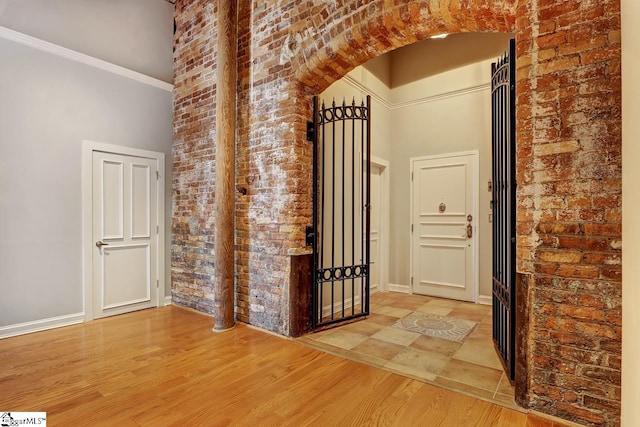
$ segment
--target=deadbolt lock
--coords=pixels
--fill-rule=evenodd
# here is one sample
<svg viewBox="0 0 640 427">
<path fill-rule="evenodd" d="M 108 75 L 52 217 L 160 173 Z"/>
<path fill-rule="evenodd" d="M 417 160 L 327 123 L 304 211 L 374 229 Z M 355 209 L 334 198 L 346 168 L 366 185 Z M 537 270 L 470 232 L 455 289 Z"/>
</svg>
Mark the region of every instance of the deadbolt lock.
<svg viewBox="0 0 640 427">
<path fill-rule="evenodd" d="M 469 214 L 467 217 L 467 221 L 470 222 L 471 222 L 473 218 L 472 215 Z"/>
</svg>

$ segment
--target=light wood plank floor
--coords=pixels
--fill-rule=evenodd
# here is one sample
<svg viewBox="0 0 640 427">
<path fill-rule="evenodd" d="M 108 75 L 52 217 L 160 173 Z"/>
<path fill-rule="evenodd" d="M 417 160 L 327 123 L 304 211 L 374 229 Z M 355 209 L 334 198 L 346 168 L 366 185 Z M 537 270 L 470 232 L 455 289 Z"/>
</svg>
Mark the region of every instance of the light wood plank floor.
<svg viewBox="0 0 640 427">
<path fill-rule="evenodd" d="M 328 426 L 391 425 L 400 426 L 555 426 L 551 421 L 515 411 L 375 368 L 318 351 L 298 343 L 239 324 L 233 331 L 219 334 L 211 332 L 212 318 L 173 306 L 147 310 L 53 330 L 0 340 L 0 411 L 46 411 L 48 426 L 138 426 L 200 425 L 295 426 L 309 425 Z"/>
</svg>

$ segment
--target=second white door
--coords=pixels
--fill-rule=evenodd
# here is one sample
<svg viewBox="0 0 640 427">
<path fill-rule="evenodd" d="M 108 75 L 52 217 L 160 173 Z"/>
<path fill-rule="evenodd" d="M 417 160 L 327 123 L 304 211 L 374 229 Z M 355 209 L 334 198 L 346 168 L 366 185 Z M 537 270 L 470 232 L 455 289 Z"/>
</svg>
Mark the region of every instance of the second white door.
<svg viewBox="0 0 640 427">
<path fill-rule="evenodd" d="M 94 318 L 98 318 L 157 306 L 157 261 L 158 239 L 157 198 L 157 160 L 95 151 L 93 157 L 93 310 Z"/>
<path fill-rule="evenodd" d="M 419 294 L 459 300 L 474 301 L 476 281 L 475 262 L 475 241 L 477 237 L 475 213 L 477 154 L 474 152 L 415 159 L 412 162 L 412 292 Z"/>
</svg>

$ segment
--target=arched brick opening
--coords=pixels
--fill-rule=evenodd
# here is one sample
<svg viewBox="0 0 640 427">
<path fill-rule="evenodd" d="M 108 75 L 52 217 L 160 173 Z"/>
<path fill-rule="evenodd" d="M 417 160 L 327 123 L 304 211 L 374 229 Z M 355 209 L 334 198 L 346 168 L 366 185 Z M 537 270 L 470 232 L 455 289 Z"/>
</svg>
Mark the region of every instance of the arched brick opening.
<svg viewBox="0 0 640 427">
<path fill-rule="evenodd" d="M 513 32 L 515 28 L 515 6 L 513 0 L 473 0 L 461 1 L 441 0 L 430 2 L 402 2 L 391 5 L 382 1 L 373 2 L 353 15 L 334 26 L 328 26 L 318 32 L 321 36 L 316 38 L 304 38 L 304 31 L 292 32 L 293 50 L 298 53 L 291 58 L 296 80 L 315 93 L 322 92 L 334 81 L 344 76 L 349 71 L 373 58 L 392 50 L 438 34 L 464 32 Z M 300 44 L 295 40 L 302 40 Z"/>
</svg>

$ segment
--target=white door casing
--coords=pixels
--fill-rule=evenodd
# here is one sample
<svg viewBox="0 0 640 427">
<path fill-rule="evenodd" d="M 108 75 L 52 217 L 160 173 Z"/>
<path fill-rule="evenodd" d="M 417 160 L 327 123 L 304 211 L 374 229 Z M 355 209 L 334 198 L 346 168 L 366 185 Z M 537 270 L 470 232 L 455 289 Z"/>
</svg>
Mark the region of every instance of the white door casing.
<svg viewBox="0 0 640 427">
<path fill-rule="evenodd" d="M 164 300 L 164 238 L 164 154 L 85 141 L 83 148 L 83 221 L 85 320 L 109 316 L 161 305 Z"/>
<path fill-rule="evenodd" d="M 411 272 L 413 293 L 467 301 L 476 301 L 478 290 L 477 242 L 478 156 L 478 152 L 474 151 L 411 159 L 411 225 L 413 230 L 411 234 Z"/>
<path fill-rule="evenodd" d="M 379 266 L 380 258 L 380 233 L 381 219 L 380 210 L 381 172 L 380 167 L 371 163 L 370 183 L 371 187 L 370 196 L 370 204 L 371 206 L 370 213 L 370 291 L 372 295 L 380 290 L 380 270 Z"/>
<path fill-rule="evenodd" d="M 370 202 L 371 206 L 370 217 L 371 222 L 370 233 L 370 259 L 371 263 L 370 272 L 370 285 L 372 294 L 379 291 L 385 291 L 388 283 L 388 235 L 389 223 L 388 176 L 389 171 L 388 162 L 377 158 L 372 157 L 371 162 L 371 198 Z"/>
</svg>

